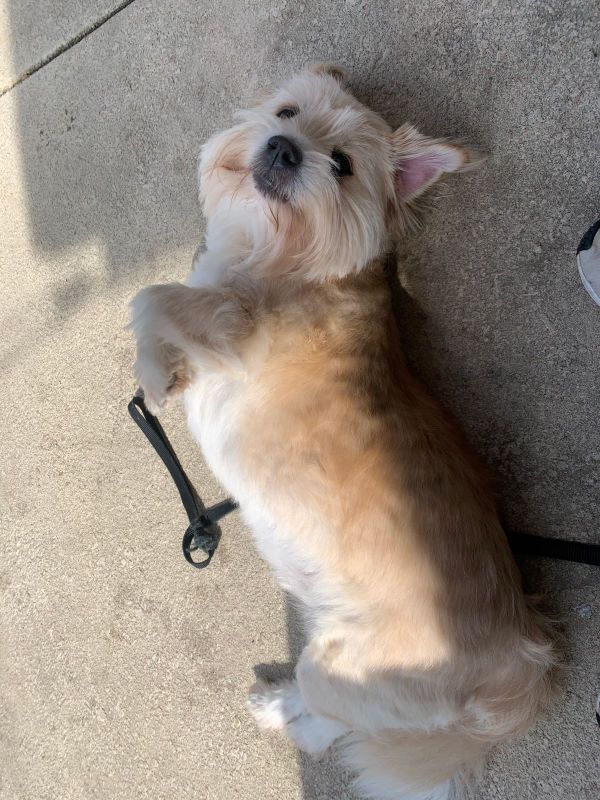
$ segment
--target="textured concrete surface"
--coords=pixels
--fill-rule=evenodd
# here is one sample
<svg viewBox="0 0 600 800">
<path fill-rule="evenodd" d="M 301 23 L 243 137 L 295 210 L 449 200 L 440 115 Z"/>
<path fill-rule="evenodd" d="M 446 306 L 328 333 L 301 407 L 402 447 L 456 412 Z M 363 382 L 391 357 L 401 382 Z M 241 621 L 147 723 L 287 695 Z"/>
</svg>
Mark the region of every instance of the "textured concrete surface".
<svg viewBox="0 0 600 800">
<path fill-rule="evenodd" d="M 184 275 L 203 230 L 195 195 L 195 156 L 205 136 L 230 121 L 232 110 L 247 96 L 312 60 L 339 60 L 351 70 L 356 92 L 396 123 L 409 118 L 430 134 L 463 136 L 491 154 L 481 171 L 449 182 L 440 193 L 422 232 L 405 243 L 402 313 L 406 346 L 415 369 L 461 420 L 477 448 L 496 470 L 507 522 L 524 530 L 598 540 L 600 471 L 598 310 L 579 284 L 573 253 L 579 238 L 599 212 L 600 10 L 595 0 L 506 3 L 429 0 L 414 2 L 137 1 L 0 99 L 0 283 L 2 388 L 0 538 L 0 797 L 4 800 L 200 800 L 217 798 L 315 800 L 352 797 L 345 778 L 330 762 L 300 758 L 279 738 L 259 736 L 243 707 L 255 666 L 262 675 L 286 674 L 301 644 L 296 622 L 236 518 L 226 522 L 220 550 L 209 572 L 195 573 L 179 555 L 184 516 L 165 471 L 125 413 L 131 389 L 132 344 L 124 329 L 127 300 L 143 284 Z M 495 753 L 478 795 L 481 800 L 590 800 L 599 796 L 600 735 L 592 710 L 600 685 L 600 574 L 592 568 L 524 561 L 525 580 L 564 621 L 567 665 L 564 695 L 530 735 Z M 106 10 L 110 3 L 47 3 L 43 26 L 35 4 L 2 0 L 0 10 L 15 75 Z M 164 420 L 182 459 L 209 501 L 220 496 L 175 410 Z"/>
<path fill-rule="evenodd" d="M 33 0 L 4 0 L 0 4 L 0 93 L 58 49 L 79 35 L 83 31 L 123 4 L 122 0 Z"/>
</svg>

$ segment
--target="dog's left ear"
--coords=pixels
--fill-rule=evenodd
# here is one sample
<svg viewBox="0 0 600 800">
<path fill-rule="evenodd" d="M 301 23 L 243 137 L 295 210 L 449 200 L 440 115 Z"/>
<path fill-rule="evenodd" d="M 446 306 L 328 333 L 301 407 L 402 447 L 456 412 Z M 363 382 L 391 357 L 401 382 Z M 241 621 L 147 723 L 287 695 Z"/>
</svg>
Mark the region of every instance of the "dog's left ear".
<svg viewBox="0 0 600 800">
<path fill-rule="evenodd" d="M 431 139 L 424 136 L 411 125 L 403 125 L 392 134 L 392 143 L 395 174 L 396 195 L 401 202 L 408 202 L 416 198 L 431 186 L 445 174 L 472 168 L 483 160 L 479 154 L 443 139 Z"/>
<path fill-rule="evenodd" d="M 319 63 L 313 63 L 308 67 L 308 71 L 318 75 L 328 75 L 336 80 L 341 84 L 344 84 L 346 80 L 346 74 L 344 69 L 338 64 L 327 62 L 323 62 Z"/>
</svg>

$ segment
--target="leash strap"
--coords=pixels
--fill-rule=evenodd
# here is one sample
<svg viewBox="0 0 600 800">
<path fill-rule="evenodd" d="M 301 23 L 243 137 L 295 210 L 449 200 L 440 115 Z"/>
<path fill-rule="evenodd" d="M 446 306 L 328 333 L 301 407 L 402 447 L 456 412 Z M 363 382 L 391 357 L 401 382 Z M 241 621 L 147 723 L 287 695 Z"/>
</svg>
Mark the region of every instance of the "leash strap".
<svg viewBox="0 0 600 800">
<path fill-rule="evenodd" d="M 185 532 L 182 543 L 184 558 L 193 566 L 199 569 L 208 566 L 218 545 L 221 533 L 216 523 L 239 506 L 230 498 L 206 508 L 196 492 L 177 457 L 167 436 L 158 420 L 146 407 L 142 393 L 139 389 L 128 405 L 130 415 L 148 439 L 167 468 L 178 490 L 189 520 L 189 525 Z M 515 553 L 533 555 L 591 565 L 600 567 L 600 545 L 520 533 L 508 533 L 509 544 Z M 199 549 L 207 555 L 203 561 L 194 561 L 191 553 Z"/>
<path fill-rule="evenodd" d="M 199 570 L 208 566 L 217 548 L 221 534 L 216 522 L 239 506 L 231 499 L 227 499 L 207 508 L 199 497 L 183 468 L 167 436 L 157 418 L 146 408 L 142 391 L 138 390 L 128 405 L 129 414 L 147 438 L 167 468 L 177 488 L 189 520 L 189 524 L 183 536 L 182 549 L 186 561 Z M 192 552 L 202 550 L 207 557 L 200 561 L 193 561 Z"/>
<path fill-rule="evenodd" d="M 509 542 L 514 552 L 568 561 L 595 566 L 600 566 L 600 544 L 590 543 L 512 532 L 508 534 Z"/>
</svg>

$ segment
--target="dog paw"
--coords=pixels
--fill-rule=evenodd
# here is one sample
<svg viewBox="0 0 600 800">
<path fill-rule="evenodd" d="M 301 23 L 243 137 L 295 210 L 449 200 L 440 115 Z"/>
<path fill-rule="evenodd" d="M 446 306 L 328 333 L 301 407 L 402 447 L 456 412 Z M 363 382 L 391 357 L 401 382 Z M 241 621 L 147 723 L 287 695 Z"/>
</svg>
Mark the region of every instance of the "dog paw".
<svg viewBox="0 0 600 800">
<path fill-rule="evenodd" d="M 131 322 L 129 327 L 135 335 L 137 346 L 137 357 L 134 370 L 136 379 L 144 394 L 146 406 L 155 415 L 164 410 L 169 400 L 185 389 L 191 381 L 192 371 L 184 352 L 177 346 L 169 341 L 172 333 L 164 315 L 161 301 L 163 286 L 151 286 L 141 290 L 131 303 Z"/>
<path fill-rule="evenodd" d="M 193 378 L 193 371 L 182 352 L 173 346 L 165 344 L 151 344 L 145 342 L 138 345 L 138 353 L 134 371 L 137 382 L 144 392 L 146 405 L 151 412 L 156 415 L 165 409 L 173 399 L 189 386 Z"/>
<path fill-rule="evenodd" d="M 157 361 L 138 351 L 138 357 L 135 367 L 134 372 L 137 383 L 142 390 L 145 404 L 149 411 L 155 416 L 161 413 L 165 408 L 167 403 L 169 383 L 169 378 Z"/>
<path fill-rule="evenodd" d="M 259 727 L 266 730 L 282 730 L 293 719 L 301 715 L 304 710 L 304 703 L 297 685 L 294 681 L 283 681 L 276 684 L 270 684 L 262 682 L 255 683 L 251 688 L 248 695 L 247 703 L 249 710 L 255 719 Z"/>
<path fill-rule="evenodd" d="M 286 735 L 298 748 L 307 753 L 316 756 L 321 755 L 332 745 L 335 740 L 349 732 L 348 726 L 338 721 L 308 714 L 303 714 L 297 718 L 289 722 L 286 727 Z"/>
</svg>

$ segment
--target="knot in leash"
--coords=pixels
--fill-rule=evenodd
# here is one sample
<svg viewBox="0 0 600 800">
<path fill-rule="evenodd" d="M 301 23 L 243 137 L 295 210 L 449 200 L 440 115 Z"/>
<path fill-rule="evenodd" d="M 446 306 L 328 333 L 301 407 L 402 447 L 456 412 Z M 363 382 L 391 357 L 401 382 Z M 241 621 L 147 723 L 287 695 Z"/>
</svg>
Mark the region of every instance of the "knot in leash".
<svg viewBox="0 0 600 800">
<path fill-rule="evenodd" d="M 220 531 L 216 525 L 214 525 L 206 515 L 202 515 L 201 517 L 191 522 L 184 534 L 182 542 L 182 548 L 184 556 L 187 562 L 199 569 L 208 566 L 217 548 L 220 538 Z M 207 557 L 201 561 L 194 561 L 192 553 L 198 550 L 203 551 Z"/>
</svg>

